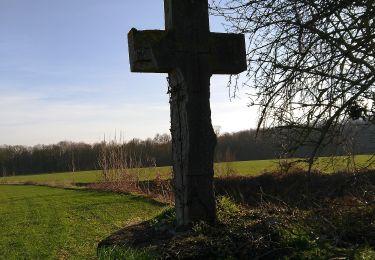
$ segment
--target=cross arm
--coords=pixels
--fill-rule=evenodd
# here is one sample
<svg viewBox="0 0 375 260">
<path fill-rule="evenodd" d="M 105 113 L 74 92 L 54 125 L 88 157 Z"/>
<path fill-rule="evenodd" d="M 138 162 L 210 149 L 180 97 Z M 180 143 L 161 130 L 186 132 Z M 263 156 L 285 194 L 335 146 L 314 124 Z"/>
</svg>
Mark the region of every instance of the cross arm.
<svg viewBox="0 0 375 260">
<path fill-rule="evenodd" d="M 246 70 L 247 68 L 246 56 L 245 37 L 243 34 L 216 33 L 210 33 L 210 62 L 213 75 L 214 74 L 237 74 L 242 72 Z"/>
<path fill-rule="evenodd" d="M 178 63 L 177 53 L 185 53 L 188 55 L 195 52 L 190 49 L 184 50 L 175 50 L 178 44 L 172 32 L 160 30 L 149 30 L 139 31 L 133 28 L 128 35 L 129 55 L 131 72 L 144 72 L 167 73 L 177 67 Z M 239 74 L 247 69 L 246 57 L 245 38 L 243 34 L 213 33 L 209 33 L 209 38 L 208 50 L 202 52 L 208 52 L 209 62 L 212 74 Z M 195 50 L 200 52 L 201 50 Z"/>
<path fill-rule="evenodd" d="M 149 30 L 139 31 L 133 28 L 129 33 L 128 37 L 129 55 L 131 71 L 134 72 L 145 72 L 164 73 L 168 73 L 174 67 L 173 60 L 174 60 L 171 56 L 168 43 L 169 41 L 169 37 L 167 31 L 159 30 Z"/>
</svg>

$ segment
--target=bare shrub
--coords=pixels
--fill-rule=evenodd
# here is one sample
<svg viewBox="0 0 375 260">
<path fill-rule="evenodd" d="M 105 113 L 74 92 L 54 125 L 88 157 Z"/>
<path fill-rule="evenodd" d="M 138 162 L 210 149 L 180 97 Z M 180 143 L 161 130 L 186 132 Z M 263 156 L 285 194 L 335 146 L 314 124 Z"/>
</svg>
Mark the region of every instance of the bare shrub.
<svg viewBox="0 0 375 260">
<path fill-rule="evenodd" d="M 302 166 L 301 167 L 301 163 L 306 163 L 306 160 L 290 159 L 284 158 L 280 158 L 278 162 L 277 167 L 275 172 L 283 174 L 294 173 L 300 172 L 304 172 L 304 170 Z"/>
<path fill-rule="evenodd" d="M 228 162 L 225 163 L 217 164 L 214 166 L 215 175 L 219 178 L 227 178 L 239 176 L 239 174 L 237 170 L 233 167 L 232 163 Z"/>
<path fill-rule="evenodd" d="M 138 185 L 139 179 L 138 171 L 135 169 L 143 167 L 142 160 L 134 153 L 132 153 L 127 149 L 121 137 L 119 141 L 115 138 L 114 140 L 108 142 L 104 141 L 101 147 L 99 159 L 99 165 L 102 170 L 101 182 L 110 183 L 114 186 L 118 186 L 119 190 L 124 185 L 128 188 L 132 188 L 136 189 Z"/>
<path fill-rule="evenodd" d="M 102 144 L 100 154 L 98 161 L 99 165 L 102 170 L 99 183 L 90 185 L 91 188 L 115 192 L 133 192 L 149 196 L 155 198 L 160 201 L 169 202 L 173 200 L 173 189 L 170 180 L 163 180 L 161 171 L 157 167 L 155 159 L 147 156 L 141 151 L 131 150 L 122 139 L 118 140 L 116 138 L 108 142 L 104 141 Z M 155 177 L 151 178 L 150 174 L 155 174 Z"/>
</svg>

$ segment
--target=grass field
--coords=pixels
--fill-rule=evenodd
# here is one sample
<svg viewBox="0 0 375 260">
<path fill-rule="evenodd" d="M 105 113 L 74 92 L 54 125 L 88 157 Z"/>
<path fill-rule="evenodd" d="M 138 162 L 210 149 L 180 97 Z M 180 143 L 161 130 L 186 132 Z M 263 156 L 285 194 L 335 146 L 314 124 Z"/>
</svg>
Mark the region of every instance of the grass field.
<svg viewBox="0 0 375 260">
<path fill-rule="evenodd" d="M 162 210 L 165 206 L 140 197 L 129 195 L 119 195 L 76 190 L 66 190 L 58 188 L 27 186 L 14 186 L 0 185 L 0 259 L 96 259 L 96 247 L 99 242 L 113 232 L 125 226 L 127 223 L 152 218 Z"/>
<path fill-rule="evenodd" d="M 0 177 L 0 183 L 9 183 L 14 184 L 21 183 L 44 184 L 60 186 L 69 186 L 74 183 L 91 183 L 96 182 L 100 179 L 101 171 L 85 171 L 73 173 L 71 172 L 63 173 L 42 174 L 34 175 L 28 175 L 5 177 Z M 276 171 L 279 167 L 279 160 L 256 160 L 252 161 L 243 161 L 224 163 L 215 163 L 215 175 L 218 176 L 232 172 L 239 175 L 248 176 L 254 176 L 265 172 Z M 326 173 L 330 173 L 342 170 L 347 170 L 348 161 L 346 157 L 328 158 L 323 157 L 318 159 L 314 168 Z M 171 167 L 156 167 L 155 168 L 133 169 L 133 171 L 139 176 L 140 180 L 147 180 L 154 179 L 157 174 L 158 174 L 164 178 L 170 178 L 171 174 Z M 355 163 L 359 168 L 365 165 L 371 156 L 369 155 L 360 155 L 355 157 Z M 307 166 L 299 163 L 298 167 L 307 168 Z"/>
<path fill-rule="evenodd" d="M 100 171 L 89 171 L 85 172 L 45 174 L 0 178 L 0 195 L 0 259 L 96 259 L 96 247 L 99 242 L 110 234 L 129 224 L 152 218 L 159 214 L 166 206 L 140 196 L 89 191 L 77 188 L 65 189 L 48 187 L 21 185 L 7 185 L 3 183 L 28 183 L 43 184 L 69 187 L 74 183 L 89 183 L 98 181 L 100 177 Z M 274 160 L 236 162 L 215 164 L 216 176 L 231 173 L 252 176 L 278 169 L 278 161 Z M 345 170 L 348 162 L 343 158 L 337 158 L 333 161 L 329 158 L 320 158 L 317 163 L 316 168 L 328 173 L 339 170 Z M 170 167 L 146 169 L 133 169 L 139 175 L 141 180 L 152 179 L 158 174 L 166 178 L 170 176 Z M 358 167 L 365 164 L 370 156 L 356 156 L 356 163 Z M 334 225 L 340 235 L 342 215 L 339 215 Z M 351 216 L 349 211 L 348 219 L 359 220 L 362 215 Z M 318 248 L 312 239 L 310 244 L 314 244 L 313 249 Z M 346 225 L 344 230 L 353 226 Z M 365 225 L 363 230 L 370 229 Z M 355 258 L 357 259 L 372 259 L 371 258 Z M 365 233 L 361 230 L 358 234 Z M 327 236 L 323 231 L 322 236 Z M 363 247 L 367 250 L 366 243 Z M 315 216 L 314 211 L 311 216 Z M 323 228 L 324 224 L 319 225 Z"/>
<path fill-rule="evenodd" d="M 44 184 L 62 186 L 69 186 L 73 183 L 91 183 L 99 181 L 101 177 L 101 170 L 96 170 L 94 171 L 69 172 L 59 173 L 54 173 L 31 175 L 24 175 L 5 177 L 0 177 L 0 183 L 19 184 L 28 182 L 32 184 Z M 169 177 L 171 172 L 171 167 L 154 167 L 156 168 L 151 168 L 133 169 L 132 171 L 136 172 L 140 179 L 141 180 L 154 179 L 158 173 L 165 177 Z"/>
</svg>

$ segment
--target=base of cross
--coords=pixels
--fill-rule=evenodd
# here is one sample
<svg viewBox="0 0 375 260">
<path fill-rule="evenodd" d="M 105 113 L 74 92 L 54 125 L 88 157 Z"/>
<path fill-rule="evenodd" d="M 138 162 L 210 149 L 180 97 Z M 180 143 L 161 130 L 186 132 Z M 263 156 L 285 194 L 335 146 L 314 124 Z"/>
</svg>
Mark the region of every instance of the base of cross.
<svg viewBox="0 0 375 260">
<path fill-rule="evenodd" d="M 146 252 L 151 255 L 142 255 L 141 259 L 206 259 L 206 254 L 209 253 L 206 246 L 197 244 L 199 248 L 204 249 L 202 253 L 189 247 L 175 248 L 176 252 L 176 257 L 169 256 L 167 252 L 171 250 L 173 251 L 173 247 L 184 243 L 192 237 L 192 229 L 183 229 L 176 227 L 173 216 L 172 210 L 167 210 L 157 217 L 149 221 L 142 222 L 128 226 L 112 234 L 100 242 L 97 247 L 97 255 L 98 259 L 113 259 L 114 255 L 116 259 L 125 259 L 127 256 L 117 255 L 113 253 L 117 251 L 134 256 L 132 257 L 139 259 L 133 255 L 133 252 Z M 177 257 L 180 254 L 187 256 L 181 258 Z M 194 257 L 185 257 L 193 254 L 196 256 Z"/>
<path fill-rule="evenodd" d="M 178 228 L 179 231 L 187 230 L 192 227 L 193 224 L 203 221 L 210 224 L 214 224 L 216 221 L 216 206 L 215 197 L 213 191 L 213 181 L 211 177 L 207 176 L 187 176 L 186 182 L 185 182 L 188 187 L 185 191 L 177 192 L 175 189 L 175 196 L 180 196 L 180 198 L 176 198 L 175 203 L 176 216 Z"/>
</svg>

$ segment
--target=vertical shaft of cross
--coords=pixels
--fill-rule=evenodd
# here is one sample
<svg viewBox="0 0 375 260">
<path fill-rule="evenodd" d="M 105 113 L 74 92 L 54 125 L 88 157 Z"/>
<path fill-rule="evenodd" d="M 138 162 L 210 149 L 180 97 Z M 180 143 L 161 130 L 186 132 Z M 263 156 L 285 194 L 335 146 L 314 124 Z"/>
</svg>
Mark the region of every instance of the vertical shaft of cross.
<svg viewBox="0 0 375 260">
<path fill-rule="evenodd" d="M 176 213 L 179 226 L 187 226 L 196 221 L 203 220 L 212 223 L 215 221 L 216 210 L 213 189 L 213 160 L 216 138 L 211 123 L 211 114 L 209 102 L 209 82 L 210 76 L 206 69 L 199 66 L 192 69 L 190 65 L 202 62 L 202 57 L 192 57 L 185 61 L 187 66 L 169 73 L 171 94 L 170 101 L 173 165 L 175 196 Z M 193 73 L 194 78 L 187 77 Z"/>
<path fill-rule="evenodd" d="M 169 74 L 171 122 L 173 165 L 176 213 L 179 226 L 188 226 L 193 222 L 202 220 L 213 223 L 216 215 L 216 208 L 213 189 L 213 164 L 214 150 L 216 143 L 216 137 L 212 128 L 210 104 L 210 80 L 211 74 L 209 62 L 208 44 L 209 40 L 208 11 L 207 0 L 194 1 L 190 0 L 165 0 L 166 29 L 173 32 L 177 46 L 177 67 Z"/>
</svg>

